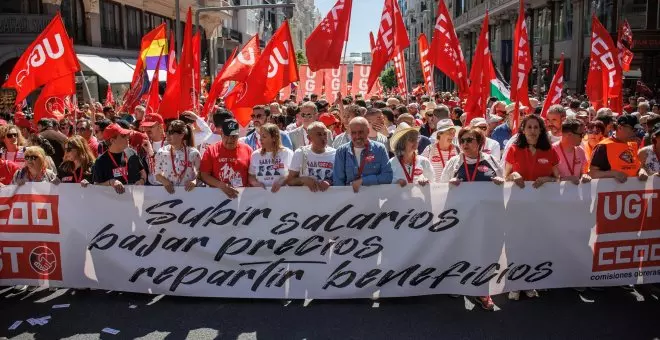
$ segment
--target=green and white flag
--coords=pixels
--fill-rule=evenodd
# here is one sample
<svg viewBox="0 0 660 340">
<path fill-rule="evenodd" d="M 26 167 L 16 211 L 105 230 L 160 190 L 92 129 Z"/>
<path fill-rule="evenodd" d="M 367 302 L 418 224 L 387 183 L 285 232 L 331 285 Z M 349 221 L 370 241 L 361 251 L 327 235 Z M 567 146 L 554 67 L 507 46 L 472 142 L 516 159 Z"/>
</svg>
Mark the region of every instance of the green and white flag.
<svg viewBox="0 0 660 340">
<path fill-rule="evenodd" d="M 500 71 L 495 67 L 493 67 L 494 69 L 495 78 L 491 79 L 490 84 L 490 92 L 492 97 L 496 97 L 499 100 L 504 102 L 507 104 L 511 104 L 510 95 L 510 86 L 506 82 L 503 77 Z"/>
</svg>

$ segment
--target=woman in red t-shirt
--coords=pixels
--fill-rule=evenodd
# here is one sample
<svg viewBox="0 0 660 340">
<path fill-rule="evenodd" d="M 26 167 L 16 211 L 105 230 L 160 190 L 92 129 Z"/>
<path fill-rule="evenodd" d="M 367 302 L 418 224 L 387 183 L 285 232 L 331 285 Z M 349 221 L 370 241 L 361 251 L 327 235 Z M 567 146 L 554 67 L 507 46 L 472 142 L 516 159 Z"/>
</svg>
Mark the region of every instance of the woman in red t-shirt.
<svg viewBox="0 0 660 340">
<path fill-rule="evenodd" d="M 533 187 L 537 188 L 548 182 L 557 182 L 560 178 L 558 167 L 559 161 L 559 157 L 552 147 L 550 142 L 544 122 L 539 116 L 533 114 L 525 117 L 521 122 L 516 142 L 511 148 L 505 160 L 505 176 L 506 180 L 515 182 L 520 188 L 524 188 L 524 181 L 534 181 Z"/>
</svg>

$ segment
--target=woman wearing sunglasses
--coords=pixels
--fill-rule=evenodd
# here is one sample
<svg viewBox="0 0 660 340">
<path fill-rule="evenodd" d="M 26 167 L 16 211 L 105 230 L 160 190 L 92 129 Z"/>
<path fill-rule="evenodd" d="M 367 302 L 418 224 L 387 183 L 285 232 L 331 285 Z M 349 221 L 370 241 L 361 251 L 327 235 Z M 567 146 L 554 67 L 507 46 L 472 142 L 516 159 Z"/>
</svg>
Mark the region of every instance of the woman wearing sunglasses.
<svg viewBox="0 0 660 340">
<path fill-rule="evenodd" d="M 449 160 L 444 168 L 439 182 L 449 183 L 453 185 L 458 185 L 463 182 L 490 181 L 498 185 L 504 182 L 502 169 L 495 157 L 482 151 L 486 138 L 482 130 L 477 127 L 462 128 L 458 134 L 458 139 L 460 147 L 460 153 Z"/>
<path fill-rule="evenodd" d="M 25 166 L 15 173 L 15 174 L 11 184 L 22 185 L 28 182 L 47 182 L 55 184 L 59 184 L 59 181 L 55 173 L 51 170 L 47 168 L 46 155 L 43 149 L 37 146 L 30 146 L 25 149 L 24 160 L 25 158 Z"/>
<path fill-rule="evenodd" d="M 390 147 L 396 156 L 389 160 L 393 173 L 392 183 L 404 187 L 409 184 L 417 184 L 424 186 L 434 180 L 435 176 L 431 163 L 426 157 L 417 154 L 419 139 L 419 128 L 411 126 L 402 121 L 398 126 L 390 139 Z"/>
<path fill-rule="evenodd" d="M 583 170 L 586 174 L 589 171 L 590 163 L 595 147 L 605 138 L 606 128 L 605 124 L 601 121 L 595 120 L 588 123 L 586 127 L 587 140 L 583 142 L 583 148 L 585 152 L 586 160 L 585 165 Z"/>
<path fill-rule="evenodd" d="M 167 145 L 164 146 L 156 153 L 155 160 L 156 167 L 155 172 L 157 181 L 164 186 L 166 191 L 172 195 L 175 191 L 174 186 L 184 186 L 186 191 L 192 191 L 197 185 L 197 179 L 201 161 L 201 157 L 199 152 L 194 146 L 194 138 L 192 129 L 190 125 L 186 125 L 182 120 L 175 120 L 170 123 L 166 137 Z"/>
<path fill-rule="evenodd" d="M 70 137 L 65 146 L 64 162 L 60 167 L 57 174 L 62 183 L 80 183 L 83 188 L 93 181 L 92 174 L 92 169 L 95 159 L 94 155 L 87 142 L 82 136 L 75 136 L 71 138 Z"/>
<path fill-rule="evenodd" d="M 262 147 L 254 151 L 251 156 L 249 171 L 249 184 L 253 187 L 260 187 L 265 189 L 269 186 L 271 192 L 275 193 L 285 184 L 293 156 L 293 152 L 289 149 L 284 147 L 281 141 L 279 128 L 275 124 L 265 123 L 260 129 L 261 143 Z"/>
<path fill-rule="evenodd" d="M 16 126 L 12 125 L 7 125 L 0 129 L 0 140 L 2 141 L 4 149 L 2 156 L 3 159 L 13 162 L 21 166 L 25 165 L 24 154 L 26 142 L 20 131 Z"/>
</svg>

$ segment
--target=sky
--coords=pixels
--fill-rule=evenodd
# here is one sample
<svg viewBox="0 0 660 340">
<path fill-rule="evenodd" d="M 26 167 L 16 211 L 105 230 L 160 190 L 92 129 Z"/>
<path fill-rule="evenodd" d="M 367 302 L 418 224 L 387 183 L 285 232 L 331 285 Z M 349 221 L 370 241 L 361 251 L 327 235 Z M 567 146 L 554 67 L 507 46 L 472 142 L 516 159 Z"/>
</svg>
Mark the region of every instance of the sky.
<svg viewBox="0 0 660 340">
<path fill-rule="evenodd" d="M 354 52 L 370 52 L 369 39 L 369 31 L 376 33 L 379 27 L 384 0 L 353 0 L 353 5 L 347 50 L 347 54 Z M 326 16 L 329 11 L 335 4 L 337 0 L 315 0 L 315 4 L 321 13 L 322 18 Z"/>
</svg>

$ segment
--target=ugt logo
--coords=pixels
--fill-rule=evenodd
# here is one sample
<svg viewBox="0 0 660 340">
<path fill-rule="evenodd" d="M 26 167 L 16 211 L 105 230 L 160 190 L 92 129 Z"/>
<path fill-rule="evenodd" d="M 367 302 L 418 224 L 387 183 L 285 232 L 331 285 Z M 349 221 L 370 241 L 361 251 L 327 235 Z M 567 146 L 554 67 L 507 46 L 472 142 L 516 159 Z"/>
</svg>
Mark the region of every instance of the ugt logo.
<svg viewBox="0 0 660 340">
<path fill-rule="evenodd" d="M 32 67 L 37 68 L 43 65 L 49 57 L 50 58 L 55 60 L 60 58 L 64 53 L 64 48 L 61 35 L 58 32 L 53 38 L 56 50 L 54 51 L 49 38 L 43 38 L 41 42 L 37 43 L 30 55 L 24 69 L 18 72 L 16 78 L 16 83 L 18 87 L 22 87 L 22 83 L 29 74 Z"/>
</svg>

